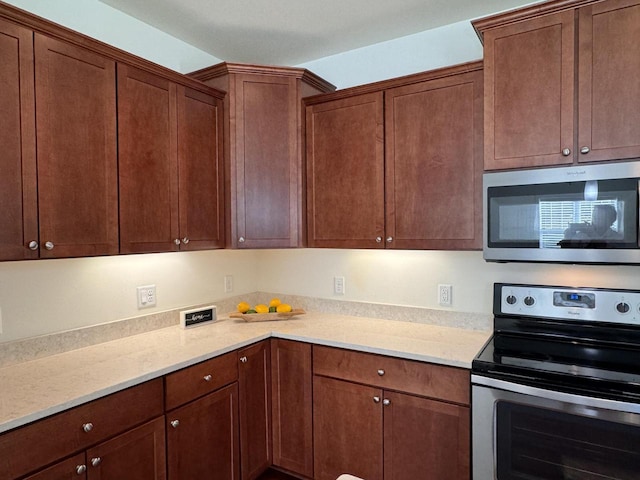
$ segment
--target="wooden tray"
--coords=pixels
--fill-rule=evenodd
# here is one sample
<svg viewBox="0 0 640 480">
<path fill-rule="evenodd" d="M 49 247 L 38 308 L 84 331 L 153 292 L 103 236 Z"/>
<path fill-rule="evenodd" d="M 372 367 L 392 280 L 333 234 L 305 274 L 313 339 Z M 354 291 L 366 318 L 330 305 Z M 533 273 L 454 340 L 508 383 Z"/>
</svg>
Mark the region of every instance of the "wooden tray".
<svg viewBox="0 0 640 480">
<path fill-rule="evenodd" d="M 285 320 L 298 315 L 302 315 L 306 313 L 303 309 L 295 309 L 290 312 L 283 313 L 279 313 L 275 312 L 258 314 L 259 313 L 251 314 L 245 314 L 236 312 L 229 314 L 229 318 L 237 318 L 242 319 L 248 322 L 270 321 Z"/>
</svg>

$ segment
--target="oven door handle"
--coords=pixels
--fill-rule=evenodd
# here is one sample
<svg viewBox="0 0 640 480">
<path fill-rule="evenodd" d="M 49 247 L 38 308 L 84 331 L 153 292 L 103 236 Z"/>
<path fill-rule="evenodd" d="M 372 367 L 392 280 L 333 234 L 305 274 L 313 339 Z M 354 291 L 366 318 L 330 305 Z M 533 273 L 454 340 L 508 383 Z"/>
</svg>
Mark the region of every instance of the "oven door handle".
<svg viewBox="0 0 640 480">
<path fill-rule="evenodd" d="M 574 394 L 558 391 L 544 389 L 507 381 L 471 374 L 471 381 L 472 384 L 506 391 L 546 399 L 588 407 L 604 409 L 628 413 L 640 414 L 640 404 Z"/>
</svg>

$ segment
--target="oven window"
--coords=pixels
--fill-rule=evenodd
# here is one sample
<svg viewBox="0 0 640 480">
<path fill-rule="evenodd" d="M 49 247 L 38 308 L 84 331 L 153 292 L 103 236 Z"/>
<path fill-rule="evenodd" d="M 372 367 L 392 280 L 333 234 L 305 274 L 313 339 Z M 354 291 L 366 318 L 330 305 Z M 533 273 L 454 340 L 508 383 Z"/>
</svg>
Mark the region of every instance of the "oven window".
<svg viewBox="0 0 640 480">
<path fill-rule="evenodd" d="M 614 180 L 494 187 L 488 188 L 488 247 L 507 248 L 530 248 L 549 249 L 572 248 L 638 248 L 638 180 L 619 179 Z"/>
<path fill-rule="evenodd" d="M 638 480 L 640 476 L 640 427 L 535 407 L 516 404 L 502 401 L 497 403 L 496 410 L 497 429 L 496 434 L 497 480 L 575 480 Z"/>
</svg>

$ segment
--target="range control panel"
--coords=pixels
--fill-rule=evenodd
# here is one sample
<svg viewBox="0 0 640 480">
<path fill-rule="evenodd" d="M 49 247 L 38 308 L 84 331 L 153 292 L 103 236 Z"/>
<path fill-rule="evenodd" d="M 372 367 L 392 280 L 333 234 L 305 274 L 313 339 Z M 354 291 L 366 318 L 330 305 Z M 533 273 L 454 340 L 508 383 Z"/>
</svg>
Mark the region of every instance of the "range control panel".
<svg viewBox="0 0 640 480">
<path fill-rule="evenodd" d="M 501 311 L 493 313 L 514 314 L 545 318 L 573 319 L 630 324 L 640 324 L 640 291 L 615 289 L 600 289 L 580 287 L 535 286 L 516 284 L 495 284 L 494 289 L 495 300 L 494 305 Z"/>
</svg>

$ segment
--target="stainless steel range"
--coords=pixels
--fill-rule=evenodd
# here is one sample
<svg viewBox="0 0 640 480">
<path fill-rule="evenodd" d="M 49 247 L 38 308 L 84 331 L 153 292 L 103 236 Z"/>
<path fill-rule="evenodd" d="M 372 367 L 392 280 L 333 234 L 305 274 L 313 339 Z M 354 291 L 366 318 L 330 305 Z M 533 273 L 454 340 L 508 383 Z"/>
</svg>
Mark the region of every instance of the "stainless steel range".
<svg viewBox="0 0 640 480">
<path fill-rule="evenodd" d="M 472 363 L 472 406 L 473 480 L 593 479 L 640 480 L 640 295 L 639 291 L 505 284 L 494 284 L 494 335 Z"/>
</svg>

